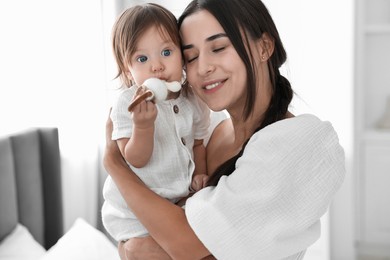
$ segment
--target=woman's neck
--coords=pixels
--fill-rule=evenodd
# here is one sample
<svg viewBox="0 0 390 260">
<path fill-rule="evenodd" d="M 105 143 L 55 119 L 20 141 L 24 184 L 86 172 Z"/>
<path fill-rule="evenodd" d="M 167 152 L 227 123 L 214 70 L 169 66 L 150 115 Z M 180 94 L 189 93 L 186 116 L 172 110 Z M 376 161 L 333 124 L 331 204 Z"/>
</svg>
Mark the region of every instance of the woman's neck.
<svg viewBox="0 0 390 260">
<path fill-rule="evenodd" d="M 257 113 L 259 114 L 254 113 L 246 120 L 244 120 L 242 115 L 240 114 L 230 114 L 231 124 L 232 130 L 234 134 L 234 142 L 236 146 L 240 146 L 252 136 L 258 127 L 262 124 L 264 117 L 264 112 L 262 113 Z M 289 111 L 287 111 L 286 116 L 283 118 L 290 118 L 295 116 Z"/>
<path fill-rule="evenodd" d="M 232 117 L 231 120 L 234 133 L 234 139 L 237 144 L 241 145 L 248 139 L 252 136 L 255 130 L 258 126 L 259 125 L 259 121 L 255 122 L 254 120 L 248 119 L 244 121 L 242 118 L 243 117 L 239 118 Z"/>
</svg>

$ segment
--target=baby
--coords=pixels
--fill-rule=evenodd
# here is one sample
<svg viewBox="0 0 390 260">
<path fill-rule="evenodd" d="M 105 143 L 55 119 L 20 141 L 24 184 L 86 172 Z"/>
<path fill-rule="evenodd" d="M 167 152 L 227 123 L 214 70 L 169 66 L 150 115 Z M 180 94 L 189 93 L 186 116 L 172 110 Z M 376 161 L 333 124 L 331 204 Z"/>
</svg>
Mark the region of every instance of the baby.
<svg viewBox="0 0 390 260">
<path fill-rule="evenodd" d="M 150 3 L 129 8 L 120 15 L 113 28 L 113 48 L 119 71 L 118 75 L 126 86 L 121 92 L 113 106 L 111 114 L 113 125 L 113 131 L 112 138 L 117 141 L 119 149 L 131 168 L 148 187 L 158 194 L 174 203 L 189 195 L 190 191 L 197 191 L 204 186 L 208 178 L 203 139 L 207 136 L 210 119 L 210 111 L 206 105 L 196 97 L 184 79 L 183 63 L 180 45 L 180 41 L 176 18 L 172 13 L 159 5 Z M 103 190 L 104 202 L 102 209 L 103 224 L 112 237 L 118 241 L 123 241 L 133 237 L 145 236 L 149 233 L 127 206 L 111 177 L 107 177 Z M 157 86 L 164 88 L 166 83 L 171 86 L 171 91 L 165 92 L 163 100 L 150 100 L 139 97 L 149 96 L 151 87 L 146 85 L 151 81 L 155 81 Z M 153 94 L 158 96 L 160 91 L 154 90 Z"/>
</svg>

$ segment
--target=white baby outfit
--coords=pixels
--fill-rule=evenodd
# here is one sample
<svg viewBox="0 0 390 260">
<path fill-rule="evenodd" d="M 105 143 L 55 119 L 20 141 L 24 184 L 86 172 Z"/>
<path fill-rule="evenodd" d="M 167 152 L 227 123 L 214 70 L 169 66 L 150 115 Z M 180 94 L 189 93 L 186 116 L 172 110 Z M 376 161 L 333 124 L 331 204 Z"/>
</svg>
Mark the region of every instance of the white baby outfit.
<svg viewBox="0 0 390 260">
<path fill-rule="evenodd" d="M 186 97 L 181 93 L 178 98 L 157 103 L 158 114 L 155 123 L 154 145 L 152 155 L 147 165 L 141 168 L 130 167 L 148 187 L 161 196 L 175 202 L 180 198 L 188 195 L 194 169 L 193 152 L 194 139 L 203 139 L 207 137 L 210 118 L 210 109 L 191 92 Z M 112 179 L 108 175 L 103 188 L 103 196 L 105 200 L 102 209 L 102 218 L 104 226 L 113 238 L 119 241 L 146 235 L 148 232 L 129 209 Z M 111 139 L 130 138 L 132 134 L 133 124 L 128 108 L 136 90 L 135 86 L 122 91 L 112 109 L 111 116 L 114 128 Z"/>
</svg>

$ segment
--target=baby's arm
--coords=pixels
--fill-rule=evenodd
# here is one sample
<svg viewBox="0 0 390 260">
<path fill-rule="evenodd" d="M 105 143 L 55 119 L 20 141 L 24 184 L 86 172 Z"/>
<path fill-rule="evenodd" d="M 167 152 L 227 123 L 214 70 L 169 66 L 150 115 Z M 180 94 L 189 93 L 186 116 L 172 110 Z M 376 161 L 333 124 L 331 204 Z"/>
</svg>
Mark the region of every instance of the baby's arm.
<svg viewBox="0 0 390 260">
<path fill-rule="evenodd" d="M 154 145 L 154 122 L 157 116 L 157 109 L 153 103 L 144 101 L 137 105 L 134 109 L 132 113 L 133 125 L 133 129 L 131 138 L 122 138 L 117 141 L 119 148 L 123 156 L 129 163 L 135 167 L 140 168 L 147 164 L 152 154 Z"/>
<path fill-rule="evenodd" d="M 193 150 L 194 156 L 195 168 L 191 185 L 191 190 L 196 191 L 202 189 L 205 185 L 207 181 L 209 176 L 207 174 L 206 154 L 206 150 L 202 140 L 195 140 L 194 143 Z"/>
</svg>

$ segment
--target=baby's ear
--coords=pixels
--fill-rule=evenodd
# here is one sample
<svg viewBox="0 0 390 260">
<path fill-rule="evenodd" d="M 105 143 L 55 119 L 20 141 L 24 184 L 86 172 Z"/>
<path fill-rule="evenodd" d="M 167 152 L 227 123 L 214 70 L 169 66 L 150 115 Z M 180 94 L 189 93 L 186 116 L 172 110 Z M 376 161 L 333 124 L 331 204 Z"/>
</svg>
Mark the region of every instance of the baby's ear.
<svg viewBox="0 0 390 260">
<path fill-rule="evenodd" d="M 133 81 L 133 77 L 130 71 L 127 71 L 126 73 L 126 77 L 131 81 Z"/>
<path fill-rule="evenodd" d="M 134 78 L 133 77 L 130 71 L 127 71 L 125 74 L 128 82 L 129 82 L 131 86 L 135 84 Z"/>
</svg>

